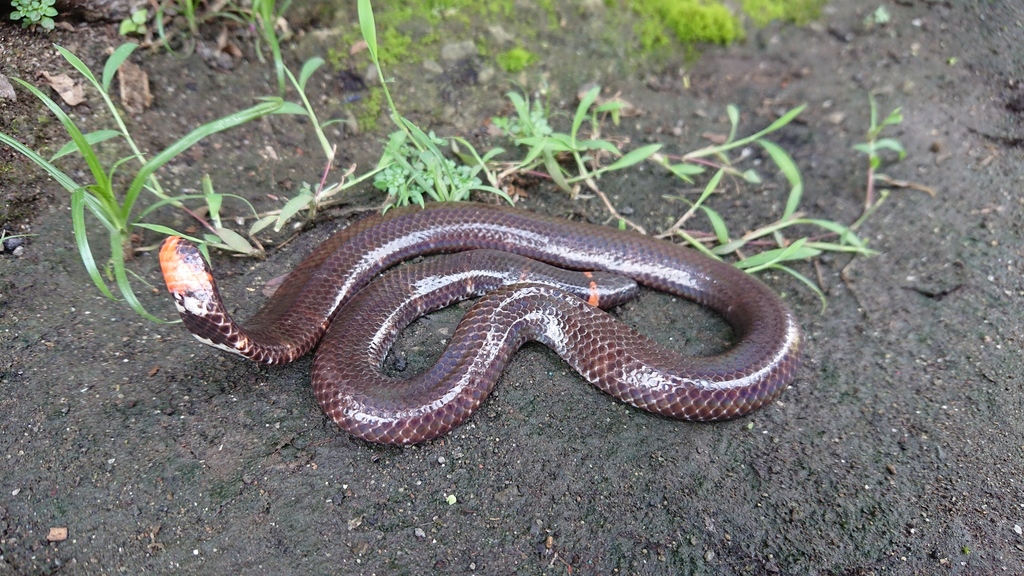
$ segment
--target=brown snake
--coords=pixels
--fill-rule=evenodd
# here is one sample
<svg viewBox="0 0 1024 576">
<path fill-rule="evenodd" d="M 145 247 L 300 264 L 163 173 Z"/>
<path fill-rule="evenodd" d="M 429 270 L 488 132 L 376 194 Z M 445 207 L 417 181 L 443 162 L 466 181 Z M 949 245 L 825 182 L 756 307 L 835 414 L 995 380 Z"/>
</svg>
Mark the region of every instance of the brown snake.
<svg viewBox="0 0 1024 576">
<path fill-rule="evenodd" d="M 539 340 L 555 350 L 587 380 L 628 404 L 674 418 L 705 421 L 735 418 L 763 406 L 781 394 L 799 366 L 803 337 L 792 313 L 775 293 L 750 275 L 684 247 L 627 232 L 541 216 L 514 209 L 466 203 L 391 210 L 356 222 L 325 241 L 288 276 L 275 295 L 242 328 L 228 316 L 206 264 L 193 246 L 180 238 L 169 238 L 160 252 L 164 276 L 186 327 L 203 342 L 258 361 L 275 364 L 293 361 L 311 350 L 331 327 L 330 334 L 314 360 L 313 381 L 316 397 L 327 414 L 345 430 L 370 441 L 400 444 L 416 443 L 436 437 L 467 419 L 489 393 L 512 353 L 526 340 Z M 684 357 L 657 344 L 559 288 L 517 282 L 481 299 L 469 310 L 435 367 L 407 382 L 381 376 L 380 367 L 397 332 L 417 316 L 472 293 L 461 280 L 450 281 L 458 296 L 440 295 L 445 289 L 415 291 L 401 315 L 393 311 L 400 305 L 380 296 L 412 282 L 400 269 L 359 294 L 349 311 L 349 302 L 375 275 L 399 262 L 418 255 L 477 249 L 500 250 L 574 270 L 601 270 L 624 276 L 654 289 L 689 298 L 722 314 L 735 331 L 736 343 L 721 355 L 703 358 Z M 391 319 L 384 328 L 370 324 L 374 318 Z"/>
</svg>

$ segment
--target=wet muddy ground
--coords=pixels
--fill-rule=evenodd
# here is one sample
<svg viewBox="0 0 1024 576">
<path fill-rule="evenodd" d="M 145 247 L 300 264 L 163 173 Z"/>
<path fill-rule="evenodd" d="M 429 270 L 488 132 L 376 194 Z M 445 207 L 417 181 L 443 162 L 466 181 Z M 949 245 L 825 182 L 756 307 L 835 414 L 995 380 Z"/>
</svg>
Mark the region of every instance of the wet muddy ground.
<svg viewBox="0 0 1024 576">
<path fill-rule="evenodd" d="M 564 38 L 547 31 L 541 63 L 530 72 L 473 83 L 456 73 L 433 74 L 418 65 L 397 71 L 392 89 L 408 115 L 443 134 L 465 134 L 482 146 L 488 117 L 509 111 L 503 93 L 520 81 L 534 87 L 545 71 L 556 108 L 571 110 L 578 85 L 596 80 L 643 111 L 604 134 L 661 143 L 676 154 L 705 145 L 702 134 L 727 132 L 726 102 L 740 106 L 745 134 L 769 124 L 780 111 L 807 101 L 801 119 L 776 136 L 804 172 L 808 215 L 852 223 L 863 205 L 864 159 L 850 150 L 867 128 L 867 93 L 876 90 L 883 111 L 902 105 L 906 120 L 891 133 L 907 147 L 907 159 L 882 166 L 888 176 L 933 187 L 937 196 L 898 189 L 861 229 L 877 258 L 822 257 L 819 269 L 829 308 L 789 275 L 762 275 L 795 309 L 808 336 L 805 365 L 780 401 L 744 419 L 718 424 L 677 423 L 629 408 L 584 384 L 552 351 L 531 344 L 516 355 L 494 393 L 471 421 L 439 440 L 406 449 L 365 444 L 342 433 L 318 409 L 309 385 L 309 359 L 279 369 L 254 365 L 200 345 L 177 324 L 155 325 L 97 294 L 77 257 L 65 192 L 11 150 L 0 148 L 5 217 L 13 231 L 34 233 L 19 254 L 0 257 L 0 574 L 218 573 L 747 574 L 1024 574 L 1024 411 L 1021 348 L 1024 337 L 1024 165 L 1022 151 L 1024 10 L 1010 2 L 907 1 L 888 6 L 892 22 L 866 30 L 862 20 L 871 8 L 849 0 L 830 3 L 819 21 L 803 29 L 773 24 L 735 47 L 707 49 L 699 61 L 652 67 L 614 60 L 615 50 L 563 51 Z M 173 190 L 197 188 L 200 175 L 210 173 L 219 191 L 243 194 L 264 210 L 321 172 L 317 144 L 308 126 L 291 117 L 274 117 L 211 138 L 168 167 L 163 180 Z M 150 74 L 154 105 L 130 122 L 146 149 L 157 151 L 198 124 L 248 105 L 276 89 L 268 66 L 242 61 L 231 72 L 215 72 L 198 58 L 141 52 L 132 58 Z M 726 346 L 730 331 L 720 319 L 697 306 L 648 291 L 616 313 L 651 336 L 697 355 Z M 39 70 L 70 72 L 47 45 L 53 40 L 72 49 L 97 71 L 105 48 L 121 44 L 113 27 L 96 25 L 43 37 L 0 23 L 0 73 L 33 79 Z M 263 283 L 286 272 L 349 217 L 336 211 L 262 262 L 215 255 L 214 264 L 231 311 L 244 318 L 261 306 Z M 689 188 L 648 167 L 601 180 L 617 205 L 650 230 L 664 229 L 685 209 L 663 197 Z M 783 211 L 785 180 L 770 177 L 761 188 L 729 186 L 712 201 L 736 231 L 773 220 Z M 66 139 L 26 92 L 0 106 L 0 129 L 51 152 Z M 519 203 L 522 208 L 602 223 L 606 216 L 597 199 L 573 199 L 540 183 Z M 402 339 L 411 367 L 428 361 L 455 326 L 459 308 L 420 320 Z M 345 165 L 374 163 L 385 133 L 346 134 L 335 128 Z M 286 51 L 291 66 L 322 51 L 329 34 L 311 29 Z M 310 90 L 331 116 L 344 114 L 335 78 L 326 76 Z M 145 306 L 170 320 L 175 312 L 163 289 L 140 290 Z M 144 252 L 131 266 L 146 282 L 161 287 L 154 254 Z M 74 110 L 75 118 L 93 129 L 104 119 L 95 100 Z M 351 197 L 354 206 L 381 202 L 368 185 Z M 167 211 L 158 221 L 185 228 L 186 217 Z M 67 528 L 67 539 L 47 540 L 53 528 Z"/>
</svg>

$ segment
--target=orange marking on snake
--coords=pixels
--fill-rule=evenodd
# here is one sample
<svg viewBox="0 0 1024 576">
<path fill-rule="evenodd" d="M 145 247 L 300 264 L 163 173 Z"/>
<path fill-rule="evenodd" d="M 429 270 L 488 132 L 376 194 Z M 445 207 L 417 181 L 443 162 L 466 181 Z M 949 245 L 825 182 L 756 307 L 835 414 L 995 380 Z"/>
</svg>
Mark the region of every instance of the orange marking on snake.
<svg viewBox="0 0 1024 576">
<path fill-rule="evenodd" d="M 181 238 L 175 236 L 167 239 L 161 248 L 159 258 L 166 285 L 170 293 L 181 294 L 210 288 L 213 281 L 212 276 L 199 264 L 192 262 L 188 262 L 179 256 L 178 249 Z"/>
</svg>

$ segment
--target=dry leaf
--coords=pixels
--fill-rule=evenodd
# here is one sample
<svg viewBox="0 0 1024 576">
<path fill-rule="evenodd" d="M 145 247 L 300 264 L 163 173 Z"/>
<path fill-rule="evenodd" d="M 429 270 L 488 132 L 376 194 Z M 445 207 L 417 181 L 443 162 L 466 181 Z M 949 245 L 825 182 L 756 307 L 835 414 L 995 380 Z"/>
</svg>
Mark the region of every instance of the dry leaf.
<svg viewBox="0 0 1024 576">
<path fill-rule="evenodd" d="M 70 106 L 76 106 L 85 101 L 84 91 L 82 87 L 65 74 L 61 74 L 52 76 L 45 71 L 39 73 L 45 80 L 47 84 L 57 92 L 66 104 Z"/>
<path fill-rule="evenodd" d="M 135 115 L 140 114 L 151 105 L 152 100 L 147 73 L 137 65 L 127 60 L 118 68 L 118 76 L 121 102 L 129 113 Z"/>
<path fill-rule="evenodd" d="M 365 40 L 360 40 L 355 42 L 350 49 L 350 55 L 354 55 L 368 48 L 368 45 Z"/>
<path fill-rule="evenodd" d="M 726 143 L 728 140 L 728 136 L 724 134 L 712 133 L 706 133 L 701 134 L 702 137 L 710 141 L 714 144 L 719 145 Z"/>
</svg>

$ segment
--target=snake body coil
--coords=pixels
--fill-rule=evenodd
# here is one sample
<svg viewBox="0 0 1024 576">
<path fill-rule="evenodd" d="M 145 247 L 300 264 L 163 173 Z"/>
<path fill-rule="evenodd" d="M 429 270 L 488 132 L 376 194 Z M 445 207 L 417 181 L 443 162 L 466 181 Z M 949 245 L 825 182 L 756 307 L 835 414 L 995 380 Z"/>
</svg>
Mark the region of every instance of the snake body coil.
<svg viewBox="0 0 1024 576">
<path fill-rule="evenodd" d="M 168 239 L 160 253 L 165 280 L 187 328 L 203 342 L 261 362 L 277 364 L 293 361 L 315 347 L 330 327 L 331 333 L 314 360 L 313 381 L 315 394 L 328 416 L 351 433 L 375 442 L 410 444 L 433 438 L 459 424 L 476 409 L 493 386 L 509 357 L 526 339 L 537 339 L 556 350 L 588 381 L 629 404 L 670 417 L 691 420 L 718 420 L 741 416 L 774 400 L 791 380 L 798 367 L 803 338 L 794 317 L 778 296 L 758 280 L 731 266 L 670 243 L 622 231 L 478 204 L 437 204 L 426 208 L 398 209 L 358 221 L 325 241 L 288 276 L 272 299 L 241 328 L 227 315 L 207 266 L 193 246 L 178 238 Z M 352 311 L 347 304 L 375 275 L 399 262 L 418 255 L 476 250 L 499 250 L 575 270 L 599 270 L 621 275 L 654 289 L 689 298 L 722 314 L 733 329 L 737 343 L 723 354 L 706 358 L 683 357 L 650 341 L 564 290 L 506 279 L 514 284 L 480 300 L 466 315 L 436 366 L 407 384 L 383 377 L 378 370 L 391 340 L 410 319 L 394 312 L 398 304 L 380 296 L 373 285 L 357 297 Z M 413 318 L 450 297 L 426 289 L 405 296 Z M 410 281 L 406 277 L 379 293 L 387 293 Z M 383 328 L 370 324 L 374 318 L 389 323 Z"/>
</svg>

